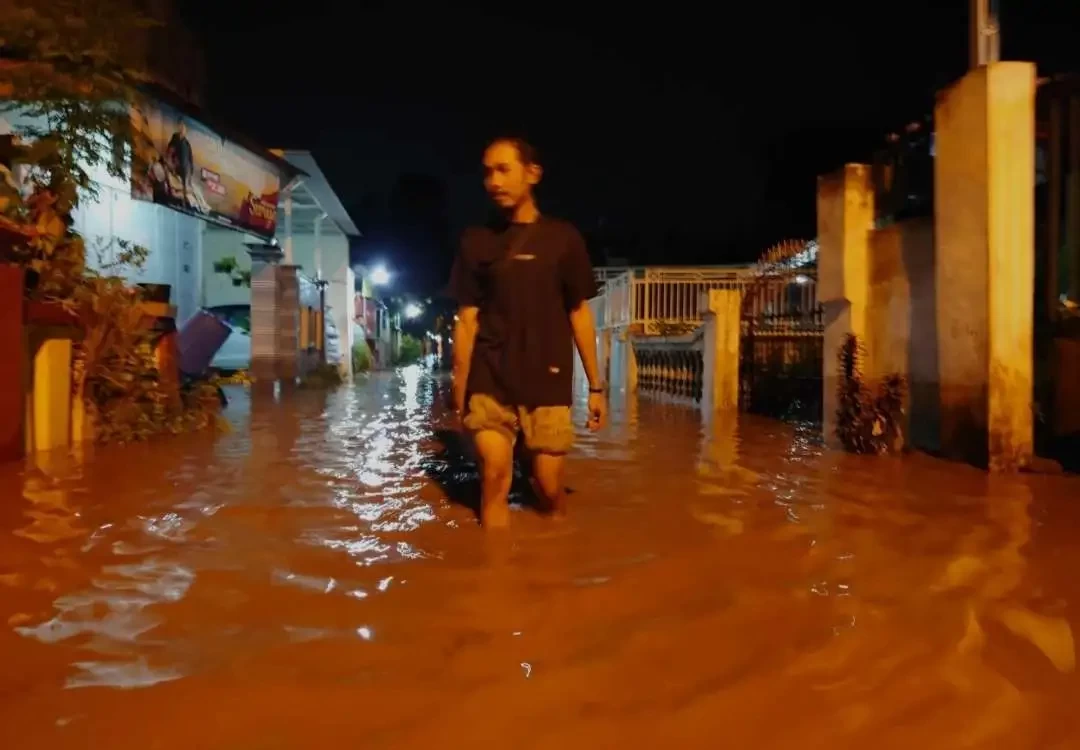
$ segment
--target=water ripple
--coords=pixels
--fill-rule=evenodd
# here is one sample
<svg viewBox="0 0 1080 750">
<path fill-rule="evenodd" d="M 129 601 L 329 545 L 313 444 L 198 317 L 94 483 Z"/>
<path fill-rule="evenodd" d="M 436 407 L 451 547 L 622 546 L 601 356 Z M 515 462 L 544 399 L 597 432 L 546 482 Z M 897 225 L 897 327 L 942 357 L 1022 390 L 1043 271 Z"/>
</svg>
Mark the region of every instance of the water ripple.
<svg viewBox="0 0 1080 750">
<path fill-rule="evenodd" d="M 461 744 L 532 747 L 674 746 L 805 747 L 924 747 L 1072 748 L 1080 744 L 1075 644 L 1080 482 L 1068 477 L 997 478 L 927 458 L 863 459 L 826 452 L 811 430 L 750 418 L 705 420 L 682 406 L 615 398 L 610 429 L 595 435 L 582 429 L 568 467 L 571 517 L 560 525 L 532 511 L 527 475 L 519 471 L 511 493 L 519 511 L 509 535 L 484 535 L 474 517 L 478 480 L 475 458 L 442 409 L 442 383 L 417 367 L 369 376 L 338 391 L 267 394 L 229 388 L 231 432 L 111 449 L 29 470 L 0 468 L 0 483 L 13 500 L 0 510 L 1 652 L 9 666 L 0 679 L 0 747 L 42 747 L 93 746 L 124 748 L 310 747 L 329 738 L 351 747 L 394 748 Z"/>
</svg>

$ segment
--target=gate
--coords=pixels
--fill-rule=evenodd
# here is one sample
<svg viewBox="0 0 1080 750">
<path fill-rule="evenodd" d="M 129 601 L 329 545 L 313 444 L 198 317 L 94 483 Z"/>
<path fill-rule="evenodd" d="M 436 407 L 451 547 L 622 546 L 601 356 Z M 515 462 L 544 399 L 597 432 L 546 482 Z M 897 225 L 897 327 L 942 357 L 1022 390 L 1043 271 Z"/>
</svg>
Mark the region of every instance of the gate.
<svg viewBox="0 0 1080 750">
<path fill-rule="evenodd" d="M 744 292 L 741 323 L 740 384 L 740 407 L 747 412 L 789 421 L 818 423 L 822 421 L 823 354 L 824 316 L 816 295 L 816 245 L 811 242 L 790 242 L 771 249 L 763 256 L 758 277 Z"/>
<path fill-rule="evenodd" d="M 1035 204 L 1036 208 L 1035 377 L 1035 400 L 1038 406 L 1035 441 L 1038 454 L 1059 460 L 1070 470 L 1080 470 L 1080 384 L 1076 374 L 1080 364 L 1080 76 L 1070 75 L 1049 79 L 1039 85 L 1036 104 L 1037 144 Z"/>
</svg>

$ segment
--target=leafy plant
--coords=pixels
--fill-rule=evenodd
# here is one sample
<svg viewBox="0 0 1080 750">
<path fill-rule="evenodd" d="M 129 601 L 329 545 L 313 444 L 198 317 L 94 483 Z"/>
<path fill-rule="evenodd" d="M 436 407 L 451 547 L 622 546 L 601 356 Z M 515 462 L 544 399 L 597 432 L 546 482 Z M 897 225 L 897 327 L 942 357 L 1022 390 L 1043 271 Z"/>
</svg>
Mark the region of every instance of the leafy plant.
<svg viewBox="0 0 1080 750">
<path fill-rule="evenodd" d="M 0 108 L 0 112 L 17 114 L 19 135 L 30 143 L 27 163 L 34 166 L 29 179 L 55 196 L 61 214 L 68 214 L 82 196 L 97 197 L 94 172 L 103 169 L 114 177 L 128 178 L 137 149 L 131 147 L 139 136 L 129 112 L 143 101 L 139 86 L 150 78 L 144 58 L 145 46 L 138 44 L 157 23 L 137 10 L 127 0 L 52 0 L 46 3 L 23 0 L 9 0 L 0 6 L 5 77 L 12 91 Z"/>
<path fill-rule="evenodd" d="M 423 344 L 418 338 L 406 333 L 402 333 L 399 348 L 398 355 L 395 364 L 400 365 L 405 365 L 412 364 L 420 360 L 423 355 Z"/>
<path fill-rule="evenodd" d="M 698 324 L 694 323 L 678 322 L 675 323 L 662 321 L 657 324 L 657 334 L 661 336 L 671 337 L 684 336 L 694 332 L 698 328 Z"/>
<path fill-rule="evenodd" d="M 320 363 L 312 371 L 302 378 L 301 383 L 301 387 L 314 389 L 319 388 L 330 388 L 343 384 L 343 379 L 337 366 L 327 363 Z"/>
<path fill-rule="evenodd" d="M 76 348 L 73 384 L 75 396 L 83 402 L 99 442 L 130 442 L 144 439 L 163 432 L 175 433 L 202 428 L 214 423 L 220 404 L 216 381 L 189 382 L 178 388 L 163 377 L 157 366 L 152 318 L 144 311 L 140 289 L 126 285 L 122 273 L 139 271 L 147 256 L 145 248 L 118 241 L 119 251 L 114 261 L 98 263 L 102 271 L 87 270 L 71 297 L 63 302 L 77 315 L 84 334 Z"/>
<path fill-rule="evenodd" d="M 352 358 L 353 373 L 365 372 L 371 370 L 373 363 L 373 359 L 371 351 L 366 341 L 361 339 L 354 343 L 351 354 Z"/>
<path fill-rule="evenodd" d="M 130 178 L 139 133 L 132 123 L 131 112 L 142 100 L 138 87 L 147 78 L 140 61 L 139 41 L 153 24 L 124 0 L 53 0 L 47 3 L 12 0 L 0 5 L 4 78 L 0 112 L 11 116 L 15 131 L 9 160 L 15 171 L 0 166 L 0 222 L 19 238 L 2 249 L 1 261 L 19 265 L 34 279 L 26 294 L 62 305 L 75 317 L 84 334 L 76 346 L 72 387 L 77 400 L 83 404 L 98 441 L 125 442 L 160 433 L 203 427 L 214 422 L 221 403 L 216 382 L 175 384 L 158 371 L 154 349 L 153 317 L 145 312 L 139 290 L 128 285 L 123 278 L 143 268 L 148 250 L 115 238 L 98 247 L 98 270 L 87 268 L 85 240 L 73 228 L 73 212 L 82 199 L 97 197 L 96 175 L 104 171 L 117 178 Z"/>
<path fill-rule="evenodd" d="M 251 385 L 254 381 L 250 373 L 246 370 L 239 370 L 226 374 L 221 374 L 216 377 L 216 382 L 220 385 L 240 385 L 247 386 Z"/>
<path fill-rule="evenodd" d="M 872 394 L 863 382 L 862 364 L 866 351 L 856 336 L 849 334 L 845 339 L 838 354 L 840 381 L 838 385 L 838 398 L 836 435 L 845 449 L 858 454 L 882 454 L 899 450 L 903 442 L 902 422 L 906 383 L 902 376 L 894 374 L 885 377 L 876 394 Z"/>
<path fill-rule="evenodd" d="M 227 256 L 218 260 L 213 263 L 213 268 L 215 272 L 229 277 L 234 287 L 251 286 L 251 271 L 241 269 L 235 257 L 231 256 Z"/>
</svg>

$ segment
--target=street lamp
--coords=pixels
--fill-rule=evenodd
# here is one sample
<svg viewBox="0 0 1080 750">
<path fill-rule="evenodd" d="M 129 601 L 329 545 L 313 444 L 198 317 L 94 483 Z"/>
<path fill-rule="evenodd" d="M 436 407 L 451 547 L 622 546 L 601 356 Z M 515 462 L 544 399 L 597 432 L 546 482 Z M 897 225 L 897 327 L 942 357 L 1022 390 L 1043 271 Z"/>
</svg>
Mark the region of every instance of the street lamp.
<svg viewBox="0 0 1080 750">
<path fill-rule="evenodd" d="M 410 303 L 405 306 L 404 313 L 406 319 L 414 319 L 420 316 L 424 309 L 419 305 L 415 303 Z"/>
<path fill-rule="evenodd" d="M 373 285 L 378 286 L 384 286 L 389 284 L 391 279 L 390 273 L 384 265 L 379 265 L 372 270 L 370 274 L 370 280 Z"/>
</svg>

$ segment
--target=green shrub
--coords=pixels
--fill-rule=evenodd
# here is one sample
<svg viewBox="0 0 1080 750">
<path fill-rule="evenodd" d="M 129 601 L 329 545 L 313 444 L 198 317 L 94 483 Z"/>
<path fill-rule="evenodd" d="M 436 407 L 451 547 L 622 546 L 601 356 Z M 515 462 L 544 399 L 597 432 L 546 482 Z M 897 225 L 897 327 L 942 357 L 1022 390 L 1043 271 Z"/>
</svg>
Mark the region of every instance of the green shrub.
<svg viewBox="0 0 1080 750">
<path fill-rule="evenodd" d="M 95 169 L 123 179 L 147 166 L 137 161 L 139 136 L 126 110 L 142 102 L 141 85 L 147 78 L 129 40 L 142 37 L 153 22 L 128 4 L 91 0 L 78 3 L 0 3 L 0 19 L 5 55 L 31 64 L 11 66 L 5 73 L 13 92 L 0 103 L 0 114 L 18 112 L 22 124 L 14 128 L 10 165 L 26 167 L 23 185 L 17 184 L 9 167 L 0 165 L 0 223 L 24 238 L 0 249 L 0 261 L 19 265 L 34 282 L 23 292 L 29 297 L 62 305 L 77 321 L 81 336 L 74 346 L 72 387 L 99 442 L 128 442 L 164 432 L 175 432 L 207 426 L 215 422 L 220 406 L 216 383 L 203 381 L 178 387 L 158 372 L 154 354 L 155 334 L 147 324 L 140 290 L 124 280 L 136 276 L 148 257 L 146 249 L 114 238 L 101 247 L 97 271 L 86 266 L 86 239 L 73 229 L 73 215 L 81 199 L 98 197 Z M 105 251 L 115 258 L 106 264 Z"/>
<path fill-rule="evenodd" d="M 858 454 L 882 454 L 899 450 L 903 443 L 902 421 L 906 384 L 902 376 L 894 374 L 885 377 L 876 396 L 863 383 L 861 367 L 865 351 L 857 337 L 850 334 L 845 339 L 838 354 L 840 377 L 838 388 L 838 399 L 836 435 L 845 449 Z"/>
<path fill-rule="evenodd" d="M 395 364 L 400 365 L 408 365 L 419 361 L 423 355 L 423 344 L 418 338 L 406 333 L 402 333 L 399 348 L 397 359 Z"/>
<path fill-rule="evenodd" d="M 373 362 L 373 357 L 366 340 L 360 339 L 353 345 L 351 354 L 352 360 L 353 373 L 367 372 L 372 368 Z"/>
<path fill-rule="evenodd" d="M 310 389 L 327 388 L 335 387 L 343 383 L 343 379 L 337 366 L 329 363 L 321 363 L 301 379 L 301 387 Z"/>
</svg>

